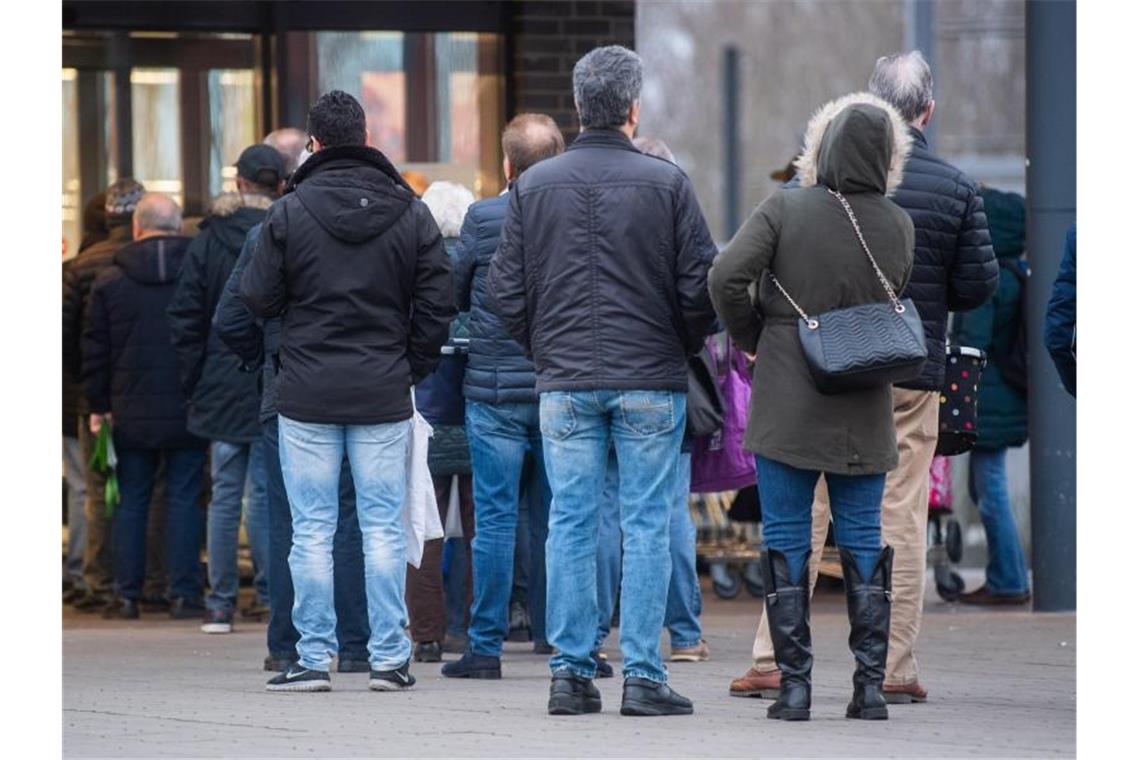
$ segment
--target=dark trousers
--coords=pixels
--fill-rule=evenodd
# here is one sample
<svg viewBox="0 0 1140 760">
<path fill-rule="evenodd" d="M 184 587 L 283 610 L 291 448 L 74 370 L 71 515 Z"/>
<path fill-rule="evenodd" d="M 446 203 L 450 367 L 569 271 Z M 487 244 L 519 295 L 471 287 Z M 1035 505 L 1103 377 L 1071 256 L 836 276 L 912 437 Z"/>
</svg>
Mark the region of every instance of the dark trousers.
<svg viewBox="0 0 1140 760">
<path fill-rule="evenodd" d="M 269 533 L 269 552 L 267 574 L 270 612 L 267 633 L 268 651 L 273 658 L 296 659 L 299 635 L 292 622 L 294 590 L 288 562 L 292 541 L 292 519 L 283 479 L 279 454 L 278 419 L 276 415 L 263 426 L 265 453 Z M 370 631 L 364 581 L 364 562 L 362 537 L 356 515 L 355 498 L 349 462 L 342 463 L 338 522 L 333 542 L 334 580 L 334 604 L 337 620 L 338 655 L 341 660 L 369 660 L 367 647 Z"/>
<path fill-rule="evenodd" d="M 159 450 L 143 449 L 119 449 L 117 469 L 121 501 L 114 511 L 112 537 L 114 570 L 116 593 L 123 598 L 139 600 L 143 590 L 147 551 L 147 531 L 151 501 L 160 464 L 165 464 L 166 526 L 166 558 L 170 597 L 201 602 L 203 581 L 199 556 L 202 524 L 198 501 L 206 455 L 205 448 Z"/>
<path fill-rule="evenodd" d="M 425 542 L 420 568 L 407 567 L 406 602 L 409 614 L 411 637 L 415 643 L 435 641 L 442 642 L 447 631 L 447 606 L 442 577 L 442 561 L 444 538 Z M 471 474 L 459 475 L 459 510 L 466 548 L 463 572 L 465 577 L 463 607 L 465 611 L 470 609 L 472 598 L 472 570 L 470 546 L 474 533 L 474 505 Z M 453 476 L 433 476 L 436 499 L 442 525 L 446 525 Z M 466 620 L 462 628 L 466 631 Z"/>
</svg>

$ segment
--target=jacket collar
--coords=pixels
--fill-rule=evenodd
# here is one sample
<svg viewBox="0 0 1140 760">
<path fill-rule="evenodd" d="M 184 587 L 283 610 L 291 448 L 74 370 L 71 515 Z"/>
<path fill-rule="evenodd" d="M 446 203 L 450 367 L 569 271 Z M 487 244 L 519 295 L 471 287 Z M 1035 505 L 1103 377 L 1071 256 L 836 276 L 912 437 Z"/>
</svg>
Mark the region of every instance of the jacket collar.
<svg viewBox="0 0 1140 760">
<path fill-rule="evenodd" d="M 907 128 L 915 144 L 913 145 L 928 149 L 928 143 L 923 131 L 909 124 Z"/>
<path fill-rule="evenodd" d="M 398 186 L 403 187 L 415 197 L 416 194 L 385 155 L 377 149 L 366 146 L 341 146 L 325 148 L 311 155 L 293 174 L 285 191 L 287 193 L 292 192 L 300 182 L 333 162 L 346 160 L 369 165 L 381 171 Z"/>
<path fill-rule="evenodd" d="M 581 131 L 567 150 L 571 150 L 579 148 L 607 148 L 627 150 L 633 152 L 640 152 L 623 132 L 615 128 L 594 128 Z"/>
</svg>

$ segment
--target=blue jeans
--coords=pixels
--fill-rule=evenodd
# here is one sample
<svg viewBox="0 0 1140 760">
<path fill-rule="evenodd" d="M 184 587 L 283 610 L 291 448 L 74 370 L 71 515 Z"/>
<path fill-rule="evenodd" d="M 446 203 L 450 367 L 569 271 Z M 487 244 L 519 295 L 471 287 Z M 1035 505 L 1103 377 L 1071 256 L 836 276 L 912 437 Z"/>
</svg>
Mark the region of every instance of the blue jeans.
<svg viewBox="0 0 1140 760">
<path fill-rule="evenodd" d="M 811 551 L 812 504 L 821 472 L 796 468 L 761 456 L 756 456 L 758 485 L 762 515 L 763 542 L 768 547 L 781 552 L 787 559 L 789 575 L 794 581 L 798 580 Z M 827 483 L 836 545 L 852 553 L 863 579 L 869 578 L 881 554 L 881 509 L 886 474 L 850 475 L 823 473 Z"/>
<path fill-rule="evenodd" d="M 297 422 L 279 414 L 280 458 L 292 516 L 293 543 L 288 560 L 294 587 L 293 621 L 300 637 L 296 648 L 301 666 L 325 672 L 337 648 L 334 596 L 333 546 L 338 520 L 342 463 L 347 453 L 356 495 L 356 512 L 362 535 L 365 584 L 370 632 L 368 655 L 372 669 L 391 671 L 410 659 L 411 643 L 404 630 L 408 622 L 405 600 L 406 550 L 402 512 L 406 489 L 410 421 L 373 425 L 343 425 Z"/>
<path fill-rule="evenodd" d="M 669 525 L 676 489 L 677 465 L 685 422 L 686 398 L 682 392 L 642 390 L 592 390 L 541 393 L 540 414 L 548 476 L 553 494 L 547 548 L 548 600 L 547 621 L 549 642 L 558 650 L 549 663 L 552 671 L 567 669 L 582 677 L 593 678 L 597 669 L 591 656 L 598 632 L 597 563 L 600 503 L 610 445 L 615 447 L 620 477 L 618 495 L 622 527 L 621 644 L 624 676 L 666 682 L 659 649 L 660 630 L 664 622 L 671 564 L 669 553 Z"/>
<path fill-rule="evenodd" d="M 246 527 L 255 567 L 254 585 L 259 603 L 268 604 L 268 584 L 265 571 L 268 564 L 268 517 L 266 501 L 266 481 L 263 442 L 236 444 L 215 440 L 211 445 L 211 464 L 212 496 L 207 515 L 207 541 L 209 592 L 206 597 L 206 608 L 232 613 L 236 605 L 239 583 L 237 562 L 238 540 L 244 494 Z"/>
<path fill-rule="evenodd" d="M 1006 448 L 996 450 L 971 450 L 969 457 L 970 493 L 980 512 L 987 540 L 988 560 L 986 570 L 986 587 L 995 594 L 1015 595 L 1027 592 L 1029 587 L 1026 565 L 1020 538 L 1008 495 L 1006 468 Z"/>
<path fill-rule="evenodd" d="M 157 450 L 119 448 L 117 470 L 121 501 L 114 511 L 112 534 L 113 564 L 116 594 L 126 599 L 140 599 L 145 574 L 148 513 L 160 458 L 165 459 L 166 531 L 166 559 L 170 598 L 201 602 L 203 581 L 199 559 L 202 522 L 198 502 L 206 456 L 205 450 L 197 448 Z"/>
<path fill-rule="evenodd" d="M 691 481 L 691 453 L 682 451 L 678 460 L 676 492 L 670 519 L 670 545 L 671 569 L 664 625 L 669 631 L 671 648 L 678 649 L 695 646 L 700 643 L 702 632 L 699 618 L 702 610 L 701 594 L 696 565 L 696 531 L 688 505 L 689 489 Z M 621 545 L 620 512 L 617 499 L 618 483 L 616 455 L 611 448 L 599 522 L 598 581 L 599 631 L 594 649 L 600 649 L 610 631 L 617 590 L 621 575 Z"/>
<path fill-rule="evenodd" d="M 86 477 L 81 443 L 78 438 L 64 436 L 63 441 L 63 456 L 64 472 L 67 488 L 68 547 L 65 571 L 67 577 L 76 587 L 85 588 L 84 578 L 87 525 L 85 509 L 86 493 Z"/>
<path fill-rule="evenodd" d="M 474 589 L 468 633 L 470 651 L 480 655 L 501 656 L 503 640 L 509 631 L 509 603 L 511 594 L 523 464 L 528 450 L 534 457 L 537 482 L 530 487 L 538 489 L 540 497 L 531 499 L 531 528 L 545 538 L 550 498 L 543 463 L 543 451 L 537 403 L 488 404 L 469 400 L 466 405 L 466 430 L 470 440 L 475 508 L 475 537 L 472 544 Z M 540 625 L 542 612 L 531 606 L 532 625 Z M 531 589 L 536 584 L 544 585 L 542 577 L 528 578 Z M 532 566 L 546 559 L 532 556 Z"/>
<path fill-rule="evenodd" d="M 273 659 L 296 659 L 299 636 L 293 624 L 291 614 L 294 601 L 294 590 L 288 562 L 293 537 L 292 520 L 279 457 L 279 429 L 277 417 L 264 423 L 262 439 L 266 472 L 269 537 L 269 556 L 266 573 L 268 582 L 270 614 L 267 630 L 267 646 Z M 339 514 L 333 542 L 334 605 L 340 660 L 368 660 L 367 646 L 369 633 L 366 596 L 364 590 L 364 570 L 362 540 L 357 520 L 350 468 L 346 460 L 342 465 L 339 495 Z"/>
</svg>

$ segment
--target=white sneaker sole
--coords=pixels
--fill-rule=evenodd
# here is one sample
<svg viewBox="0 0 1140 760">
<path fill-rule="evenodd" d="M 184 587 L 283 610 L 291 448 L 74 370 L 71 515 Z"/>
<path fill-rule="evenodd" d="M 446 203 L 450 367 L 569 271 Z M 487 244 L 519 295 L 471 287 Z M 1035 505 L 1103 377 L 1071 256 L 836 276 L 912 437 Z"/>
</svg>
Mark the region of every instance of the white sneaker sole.
<svg viewBox="0 0 1140 760">
<path fill-rule="evenodd" d="M 232 632 L 232 624 L 218 623 L 208 623 L 202 625 L 200 628 L 201 632 L 208 634 L 228 634 Z"/>
<path fill-rule="evenodd" d="M 670 662 L 702 662 L 710 660 L 708 655 L 703 656 L 695 654 L 675 654 L 670 657 Z"/>
<path fill-rule="evenodd" d="M 331 683 L 327 681 L 302 681 L 298 682 L 281 684 L 267 684 L 266 689 L 271 692 L 326 692 L 331 691 Z"/>
</svg>

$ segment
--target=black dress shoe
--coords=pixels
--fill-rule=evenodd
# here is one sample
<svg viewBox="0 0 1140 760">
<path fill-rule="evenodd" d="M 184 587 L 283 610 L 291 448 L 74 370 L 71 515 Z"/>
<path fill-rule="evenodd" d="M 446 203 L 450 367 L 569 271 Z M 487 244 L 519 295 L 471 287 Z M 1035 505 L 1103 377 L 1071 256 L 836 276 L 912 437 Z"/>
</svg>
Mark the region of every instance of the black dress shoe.
<svg viewBox="0 0 1140 760">
<path fill-rule="evenodd" d="M 132 620 L 140 618 L 140 614 L 137 600 L 121 598 L 116 598 L 106 605 L 102 612 L 103 619 L 114 620 Z"/>
<path fill-rule="evenodd" d="M 442 659 L 442 650 L 440 642 L 436 641 L 429 641 L 416 644 L 414 655 L 415 662 L 440 662 Z"/>
<path fill-rule="evenodd" d="M 444 664 L 441 670 L 442 675 L 449 678 L 464 678 L 496 680 L 501 678 L 501 659 L 493 656 L 481 655 L 468 651 L 457 661 Z"/>
<path fill-rule="evenodd" d="M 602 706 L 600 693 L 591 679 L 578 676 L 567 670 L 559 670 L 552 676 L 548 706 L 548 715 L 576 715 L 600 712 Z"/>
<path fill-rule="evenodd" d="M 264 670 L 268 672 L 285 672 L 292 664 L 297 662 L 296 655 L 285 657 L 275 657 L 269 654 L 265 659 L 263 663 Z"/>
<path fill-rule="evenodd" d="M 201 620 L 205 618 L 206 609 L 203 603 L 199 600 L 195 600 L 179 597 L 173 599 L 170 606 L 169 615 L 171 619 L 180 620 Z"/>
<path fill-rule="evenodd" d="M 637 677 L 630 677 L 624 681 L 622 702 L 620 713 L 626 716 L 649 716 L 688 715 L 693 713 L 693 703 L 688 699 L 676 693 L 668 685 Z"/>
</svg>

